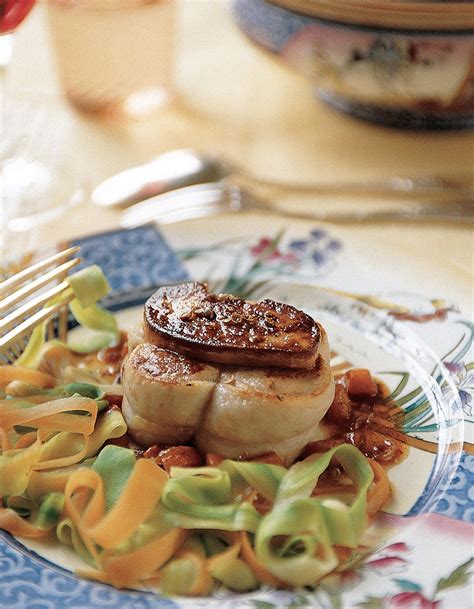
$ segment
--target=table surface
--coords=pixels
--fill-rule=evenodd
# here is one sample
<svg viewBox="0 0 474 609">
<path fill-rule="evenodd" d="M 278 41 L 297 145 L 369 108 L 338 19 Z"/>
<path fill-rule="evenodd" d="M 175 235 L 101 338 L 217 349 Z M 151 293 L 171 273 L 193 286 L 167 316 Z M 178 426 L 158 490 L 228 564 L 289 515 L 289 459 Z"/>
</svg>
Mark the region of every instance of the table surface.
<svg viewBox="0 0 474 609">
<path fill-rule="evenodd" d="M 176 100 L 171 106 L 146 121 L 126 124 L 111 124 L 83 115 L 71 108 L 60 90 L 51 53 L 43 6 L 38 4 L 16 35 L 13 57 L 6 76 L 6 94 L 9 98 L 24 97 L 50 109 L 51 130 L 60 115 L 65 144 L 83 183 L 91 187 L 115 172 L 148 159 L 161 152 L 174 148 L 193 147 L 220 154 L 263 176 L 291 180 L 361 180 L 388 176 L 472 171 L 474 144 L 473 132 L 450 132 L 438 133 L 402 132 L 364 123 L 337 113 L 317 101 L 308 82 L 259 52 L 245 39 L 232 22 L 230 4 L 225 0 L 180 0 L 175 69 Z M 345 226 L 331 228 L 372 249 L 375 257 L 381 247 L 393 257 L 400 251 L 420 275 L 419 279 L 435 285 L 442 280 L 466 312 L 473 311 L 473 236 L 470 226 L 395 223 Z M 40 229 L 36 238 L 41 245 L 118 226 L 119 213 L 115 211 L 100 209 L 87 202 L 76 209 L 71 222 L 61 219 Z M 171 243 L 192 234 L 194 224 L 165 226 L 164 231 Z M 357 200 L 335 200 L 332 204 L 358 205 Z M 254 224 L 257 235 L 259 223 L 267 221 L 256 215 Z M 222 223 L 211 224 L 222 231 Z"/>
</svg>

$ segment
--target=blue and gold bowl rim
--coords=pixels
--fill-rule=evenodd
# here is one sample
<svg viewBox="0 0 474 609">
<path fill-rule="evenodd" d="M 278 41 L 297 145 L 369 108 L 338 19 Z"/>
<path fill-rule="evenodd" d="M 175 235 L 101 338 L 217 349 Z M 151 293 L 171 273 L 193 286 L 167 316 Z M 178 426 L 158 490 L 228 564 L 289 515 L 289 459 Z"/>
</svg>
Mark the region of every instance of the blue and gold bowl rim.
<svg viewBox="0 0 474 609">
<path fill-rule="evenodd" d="M 409 29 L 433 31 L 469 31 L 474 32 L 474 1 L 433 1 L 429 2 L 416 0 L 264 0 L 269 4 L 283 8 L 292 12 L 319 19 L 351 25 L 401 29 Z"/>
</svg>

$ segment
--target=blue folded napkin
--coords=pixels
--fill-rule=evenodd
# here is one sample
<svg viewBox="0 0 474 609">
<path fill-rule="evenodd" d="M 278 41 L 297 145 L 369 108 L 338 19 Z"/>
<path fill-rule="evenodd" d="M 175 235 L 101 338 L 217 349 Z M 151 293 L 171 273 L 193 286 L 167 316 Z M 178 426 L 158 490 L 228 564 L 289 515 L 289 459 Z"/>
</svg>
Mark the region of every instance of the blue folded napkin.
<svg viewBox="0 0 474 609">
<path fill-rule="evenodd" d="M 156 227 L 152 224 L 128 230 L 124 229 L 101 233 L 73 240 L 70 244 L 81 247 L 80 255 L 83 261 L 78 268 L 96 263 L 102 268 L 110 283 L 112 291 L 102 303 L 109 308 L 114 309 L 141 304 L 158 286 L 176 283 L 189 280 L 188 272 L 170 246 Z"/>
</svg>

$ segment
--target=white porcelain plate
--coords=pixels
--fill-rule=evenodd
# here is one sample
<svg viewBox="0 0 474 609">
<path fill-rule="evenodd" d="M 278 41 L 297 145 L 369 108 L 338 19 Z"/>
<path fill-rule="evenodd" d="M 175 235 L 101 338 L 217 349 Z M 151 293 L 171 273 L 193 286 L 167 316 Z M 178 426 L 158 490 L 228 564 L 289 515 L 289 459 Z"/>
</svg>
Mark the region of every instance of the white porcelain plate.
<svg viewBox="0 0 474 609">
<path fill-rule="evenodd" d="M 472 601 L 469 580 L 472 564 L 474 500 L 474 461 L 469 436 L 471 430 L 474 381 L 473 324 L 463 319 L 454 305 L 436 294 L 432 298 L 403 290 L 396 284 L 382 291 L 347 293 L 331 287 L 331 278 L 339 276 L 338 259 L 344 249 L 344 243 L 319 229 L 295 237 L 282 233 L 269 237 L 247 237 L 177 248 L 177 253 L 194 279 L 209 279 L 213 287 L 258 299 L 265 297 L 288 302 L 308 312 L 323 323 L 329 335 L 335 366 L 367 367 L 390 388 L 404 415 L 397 428 L 411 446 L 407 458 L 389 471 L 393 499 L 368 532 L 365 542 L 374 552 L 343 574 L 329 578 L 315 590 L 281 591 L 263 589 L 242 596 L 224 591 L 206 599 L 168 599 L 151 592 L 122 591 L 77 578 L 71 571 L 80 563 L 64 549 L 15 539 L 0 532 L 0 607 L 7 609 L 42 608 L 161 609 L 179 607 L 258 609 L 313 607 L 324 609 L 355 607 L 370 609 L 471 609 Z M 116 290 L 113 300 L 121 326 L 128 327 L 141 309 L 129 306 L 146 283 L 137 279 L 136 290 Z M 114 240 L 123 243 L 121 233 L 109 234 L 108 263 L 98 257 L 106 272 L 117 268 L 117 261 L 110 257 Z M 136 271 L 132 246 L 127 261 L 129 269 L 120 268 L 127 276 Z"/>
</svg>

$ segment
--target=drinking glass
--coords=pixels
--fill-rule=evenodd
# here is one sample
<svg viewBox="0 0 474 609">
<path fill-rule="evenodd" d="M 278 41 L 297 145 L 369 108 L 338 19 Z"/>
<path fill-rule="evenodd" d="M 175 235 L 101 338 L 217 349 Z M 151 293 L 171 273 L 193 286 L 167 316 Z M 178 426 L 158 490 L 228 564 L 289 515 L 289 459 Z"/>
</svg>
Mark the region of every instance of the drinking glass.
<svg viewBox="0 0 474 609">
<path fill-rule="evenodd" d="M 139 119 L 155 112 L 170 101 L 175 31 L 176 0 L 47 0 L 47 10 L 50 35 L 60 82 L 67 98 L 76 108 L 94 115 L 117 119 Z"/>
<path fill-rule="evenodd" d="M 2 264 L 17 259 L 38 245 L 34 240 L 36 229 L 50 222 L 84 200 L 86 193 L 82 183 L 82 178 L 75 167 L 74 149 L 70 144 L 70 116 L 58 103 L 29 96 L 9 95 L 2 105 L 0 115 L 1 150 L 0 161 L 0 257 Z"/>
<path fill-rule="evenodd" d="M 35 227 L 53 218 L 70 206 L 81 201 L 84 193 L 67 163 L 66 146 L 60 144 L 60 138 L 65 129 L 56 115 L 52 116 L 52 108 L 40 100 L 18 96 L 5 90 L 5 80 L 0 73 L 0 266 L 4 266 L 25 255 L 34 245 L 32 237 Z M 34 0 L 0 0 L 0 40 L 9 37 L 29 13 L 34 4 Z"/>
</svg>

